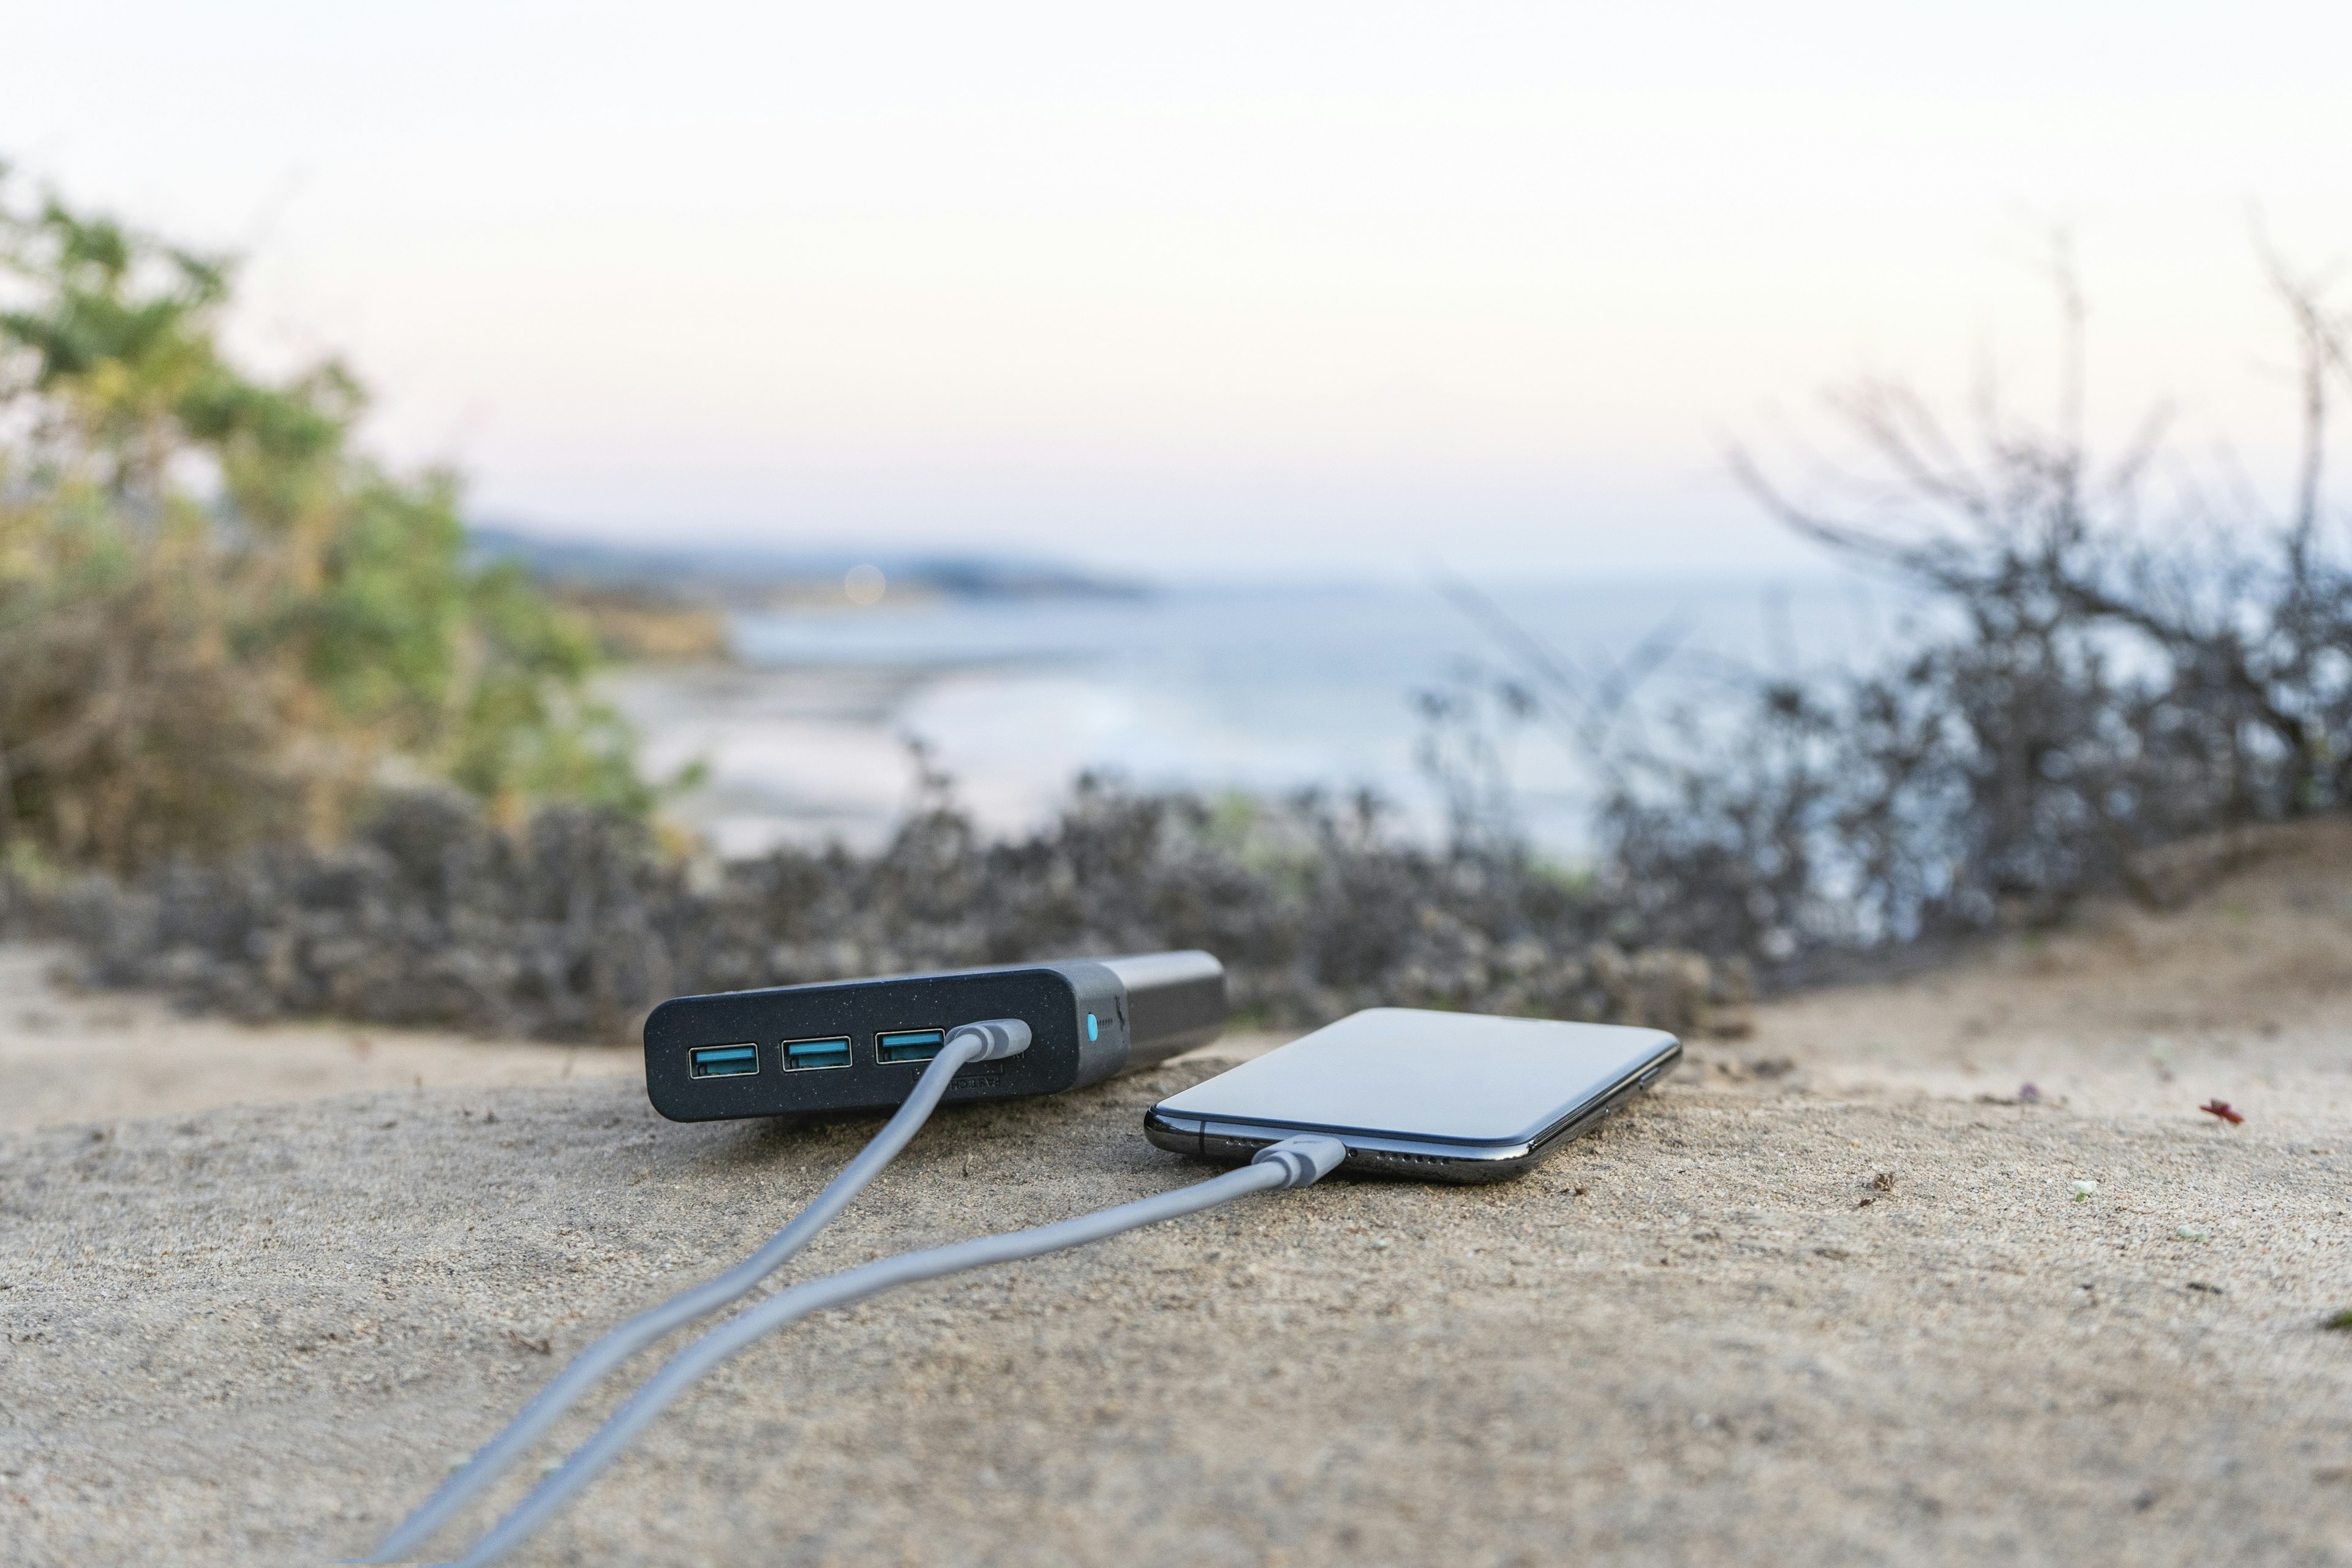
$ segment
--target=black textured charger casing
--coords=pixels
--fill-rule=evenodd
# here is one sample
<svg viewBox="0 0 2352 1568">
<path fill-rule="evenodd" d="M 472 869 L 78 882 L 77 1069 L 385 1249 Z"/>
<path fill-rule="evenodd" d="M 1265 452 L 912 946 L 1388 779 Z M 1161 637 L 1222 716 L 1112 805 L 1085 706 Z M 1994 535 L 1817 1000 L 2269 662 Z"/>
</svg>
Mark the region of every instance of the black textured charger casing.
<svg viewBox="0 0 2352 1568">
<path fill-rule="evenodd" d="M 1018 1057 L 965 1066 L 950 1084 L 944 1099 L 956 1101 L 1041 1095 L 1094 1083 L 1213 1040 L 1223 1030 L 1226 1010 L 1223 970 L 1213 955 L 1195 951 L 1055 962 L 674 998 L 656 1007 L 644 1032 L 647 1097 L 661 1115 L 678 1121 L 891 1109 L 903 1102 L 924 1064 L 880 1061 L 876 1038 L 887 1032 L 939 1029 L 994 1018 L 1019 1018 L 1032 1030 L 1032 1045 Z M 700 1047 L 751 1045 L 759 1052 L 755 1073 L 697 1079 L 689 1071 L 689 1053 Z M 849 1066 L 786 1070 L 782 1047 L 789 1042 L 847 1037 Z"/>
</svg>

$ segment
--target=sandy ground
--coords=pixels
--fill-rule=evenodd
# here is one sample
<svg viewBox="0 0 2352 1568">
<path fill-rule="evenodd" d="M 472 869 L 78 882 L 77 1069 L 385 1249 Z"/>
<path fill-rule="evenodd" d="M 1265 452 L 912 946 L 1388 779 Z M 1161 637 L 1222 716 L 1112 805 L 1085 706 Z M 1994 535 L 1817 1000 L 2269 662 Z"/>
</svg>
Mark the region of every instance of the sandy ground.
<svg viewBox="0 0 2352 1568">
<path fill-rule="evenodd" d="M 185 1016 L 155 997 L 64 994 L 49 980 L 65 956 L 62 950 L 0 943 L 0 1130 L 178 1116 L 242 1103 L 311 1100 L 365 1089 L 432 1091 L 562 1082 L 576 1078 L 642 1078 L 642 1054 L 632 1049 L 482 1041 L 460 1037 L 329 1023 L 247 1027 L 216 1018 Z"/>
<path fill-rule="evenodd" d="M 1826 992 L 1763 1008 L 1748 1039 L 1696 1043 L 1685 1074 L 1529 1179 L 1481 1190 L 1333 1181 L 1058 1258 L 926 1287 L 815 1321 L 747 1352 L 669 1416 L 517 1561 L 539 1563 L 1463 1563 L 1756 1562 L 2352 1563 L 2352 1334 L 2322 1328 L 2352 1291 L 2352 833 L 2305 833 L 2184 915 L 2111 911 L 1910 983 Z M 0 960 L 0 1562 L 317 1563 L 362 1549 L 600 1328 L 751 1245 L 814 1192 L 869 1129 L 664 1124 L 647 1110 L 629 1057 L 311 1027 L 258 1032 L 179 1019 L 151 1003 L 58 995 L 23 950 Z M 989 1227 L 1035 1223 L 1173 1185 L 1200 1173 L 1142 1142 L 1142 1109 L 1216 1068 L 1215 1053 L 1055 1100 L 948 1112 L 792 1272 L 797 1277 Z M 2218 1096 L 2247 1117 L 2232 1127 L 2194 1109 Z"/>
</svg>

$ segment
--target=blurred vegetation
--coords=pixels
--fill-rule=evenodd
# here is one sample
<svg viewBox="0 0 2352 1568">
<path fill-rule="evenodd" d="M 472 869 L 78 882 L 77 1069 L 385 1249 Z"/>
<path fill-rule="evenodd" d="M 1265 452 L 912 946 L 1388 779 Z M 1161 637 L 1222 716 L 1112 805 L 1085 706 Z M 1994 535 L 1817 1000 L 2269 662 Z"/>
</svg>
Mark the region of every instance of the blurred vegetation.
<svg viewBox="0 0 2352 1568">
<path fill-rule="evenodd" d="M 1392 1005 L 1651 1024 L 1685 1033 L 1741 1030 L 1751 982 L 1746 963 L 1647 945 L 1591 887 L 1502 846 L 1428 846 L 1394 835 L 1375 801 L 1308 795 L 1279 802 L 1211 802 L 1084 778 L 1055 821 L 1014 840 L 982 837 L 937 773 L 926 773 L 926 798 L 878 853 L 789 847 L 725 864 L 666 854 L 643 820 L 575 806 L 542 809 L 520 832 L 493 828 L 466 799 L 443 791 L 386 795 L 349 841 L 331 848 L 263 846 L 216 867 L 166 867 L 128 886 L 89 878 L 53 900 L 45 923 L 78 940 L 96 984 L 163 987 L 192 1006 L 255 1019 L 319 1015 L 558 1038 L 625 1040 L 649 1007 L 673 994 L 1083 954 L 1202 947 L 1222 957 L 1238 1016 L 1276 1026 L 1311 1026 L 1362 1006 Z"/>
<path fill-rule="evenodd" d="M 2227 869 L 2260 826 L 2352 806 L 2352 533 L 2323 486 L 2334 409 L 2352 387 L 2352 320 L 2330 306 L 2320 282 L 2265 258 L 2295 349 L 2296 458 L 2271 497 L 2231 464 L 2218 475 L 2171 452 L 2161 406 L 2118 451 L 2099 452 L 2085 433 L 2083 302 L 2062 249 L 2053 268 L 2063 329 L 2055 414 L 2022 416 L 1986 388 L 1968 418 L 1952 419 L 1909 384 L 1878 379 L 1837 391 L 1828 404 L 1844 447 L 1794 485 L 1743 452 L 1734 467 L 1766 510 L 1790 528 L 1905 590 L 1919 608 L 1908 635 L 1874 665 L 1825 671 L 1714 672 L 1692 700 L 1633 700 L 1632 691 L 1672 663 L 1664 641 L 1607 670 L 1582 670 L 1482 600 L 1471 604 L 1509 653 L 1504 666 L 1442 706 L 1459 730 L 1547 725 L 1605 782 L 1598 825 L 1604 897 L 1649 940 L 1715 953 L 1748 953 L 1781 982 L 1849 967 L 1841 962 L 1990 931 L 2050 925 L 2088 896 L 2116 893 L 2158 908 L 2177 904 Z"/>
<path fill-rule="evenodd" d="M 176 856 L 209 857 L 291 832 L 323 843 L 341 834 L 354 808 L 388 779 L 447 779 L 513 821 L 540 800 L 586 800 L 634 811 L 646 805 L 625 731 L 581 693 L 596 647 L 580 623 L 552 607 L 516 566 L 469 567 L 453 475 L 392 473 L 356 449 L 352 434 L 366 400 L 355 377 L 331 360 L 275 380 L 238 365 L 221 340 L 234 266 L 49 200 L 20 205 L 0 182 L 0 845 L 12 858 L 129 873 Z"/>
<path fill-rule="evenodd" d="M 353 448 L 360 388 L 331 362 L 274 382 L 232 363 L 219 339 L 229 268 L 52 203 L 0 216 L 0 919 L 72 934 L 98 984 L 167 986 L 191 1004 L 258 1017 L 309 1013 L 575 1038 L 616 1038 L 667 994 L 1080 953 L 1201 945 L 1224 959 L 1244 1016 L 1300 1026 L 1383 1003 L 1738 1031 L 1754 979 L 1790 984 L 1979 932 L 2048 924 L 2093 894 L 2176 903 L 2223 869 L 2260 825 L 2352 805 L 2352 541 L 2322 485 L 2334 402 L 2352 389 L 2352 331 L 2314 282 L 2272 268 L 2300 355 L 2301 455 L 2282 500 L 2265 505 L 2235 473 L 2201 486 L 2166 453 L 2159 419 L 2117 454 L 2097 454 L 2083 432 L 2080 300 L 2062 266 L 2065 374 L 2055 420 L 2021 419 L 1986 395 L 1970 430 L 1906 385 L 1870 382 L 1832 399 L 1850 447 L 1840 464 L 1796 486 L 1738 457 L 1752 493 L 1787 526 L 1903 585 L 1921 608 L 1907 636 L 1874 664 L 1824 672 L 1690 670 L 1666 631 L 1602 668 L 1581 666 L 1461 584 L 1455 600 L 1494 634 L 1501 658 L 1423 700 L 1423 762 L 1449 805 L 1443 842 L 1412 841 L 1371 800 L 1213 801 L 1084 779 L 1056 820 L 1017 840 L 986 840 L 923 758 L 921 803 L 880 852 L 789 849 L 725 865 L 658 840 L 625 731 L 581 691 L 597 654 L 705 659 L 725 651 L 718 618 L 633 584 L 578 592 L 567 609 L 513 566 L 469 566 L 450 476 L 392 474 Z M 1526 843 L 1506 773 L 1510 730 L 1553 731 L 1601 784 L 1590 866 L 1548 866 Z M 107 875 L 26 877 L 61 865 Z"/>
<path fill-rule="evenodd" d="M 574 616 L 588 628 L 603 656 L 617 662 L 663 664 L 725 664 L 732 661 L 733 650 L 726 613 L 711 604 L 696 602 L 680 593 L 656 584 L 625 588 L 557 581 L 546 584 L 546 593 L 566 612 Z"/>
</svg>

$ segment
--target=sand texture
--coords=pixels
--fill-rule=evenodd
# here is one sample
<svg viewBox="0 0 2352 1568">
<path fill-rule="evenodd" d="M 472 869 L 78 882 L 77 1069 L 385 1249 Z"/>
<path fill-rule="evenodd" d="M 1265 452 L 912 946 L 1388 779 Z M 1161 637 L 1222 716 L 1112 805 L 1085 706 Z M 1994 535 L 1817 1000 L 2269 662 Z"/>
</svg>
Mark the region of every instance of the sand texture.
<svg viewBox="0 0 2352 1568">
<path fill-rule="evenodd" d="M 532 1563 L 2352 1563 L 2352 1333 L 2323 1328 L 2352 1298 L 2352 846 L 2333 829 L 2303 836 L 2182 915 L 2096 912 L 2063 936 L 2002 946 L 1930 977 L 1774 1004 L 1748 1039 L 1696 1043 L 1682 1076 L 1529 1179 L 1484 1189 L 1335 1180 L 1064 1256 L 919 1288 L 790 1330 L 725 1366 L 515 1561 Z M 268 1057 L 258 1036 L 38 990 L 20 953 L 0 1064 L 13 1129 L 0 1137 L 0 1562 L 32 1564 L 320 1563 L 362 1550 L 602 1327 L 749 1247 L 813 1194 L 871 1128 L 665 1124 L 629 1076 L 458 1042 L 285 1033 L 312 1087 L 202 1068 L 205 1050 Z M 1057 1100 L 946 1112 L 790 1275 L 1160 1191 L 1202 1173 L 1141 1141 L 1144 1107 L 1216 1067 L 1202 1057 Z M 116 1053 L 79 1109 L 71 1075 L 35 1064 L 43 1033 Z M 131 1094 L 142 1054 L 183 1053 L 184 1097 Z M 460 1053 L 436 1072 L 369 1080 L 409 1047 Z M 2247 1116 L 2234 1127 L 2194 1109 L 2218 1095 Z M 224 1102 L 246 1080 L 274 1103 Z"/>
</svg>

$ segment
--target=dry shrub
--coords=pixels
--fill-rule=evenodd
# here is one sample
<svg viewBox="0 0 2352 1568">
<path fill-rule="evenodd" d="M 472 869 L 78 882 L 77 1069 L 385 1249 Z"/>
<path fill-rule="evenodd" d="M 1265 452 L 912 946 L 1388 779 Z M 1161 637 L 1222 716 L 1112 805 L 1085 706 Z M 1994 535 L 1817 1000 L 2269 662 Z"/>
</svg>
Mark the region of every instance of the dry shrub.
<svg viewBox="0 0 2352 1568">
<path fill-rule="evenodd" d="M 1030 837 L 991 844 L 939 793 L 880 854 L 788 850 L 724 866 L 693 866 L 662 853 L 640 820 L 617 813 L 551 807 L 515 833 L 491 826 L 462 796 L 396 795 L 342 848 L 268 846 L 210 869 L 188 864 L 147 875 L 130 889 L 93 878 L 53 903 L 53 919 L 80 942 L 93 984 L 166 986 L 191 1005 L 256 1018 L 313 1014 L 553 1038 L 624 1039 L 646 1008 L 670 994 L 1055 956 L 1202 946 L 1224 959 L 1240 1016 L 1269 1026 L 1311 1026 L 1363 1005 L 1406 1005 L 1652 1024 L 1688 1031 L 1735 1022 L 1749 991 L 1744 968 L 1687 952 L 1620 950 L 1588 891 L 1520 858 L 1433 851 L 1391 837 L 1369 805 L 1306 797 L 1274 807 L 1218 806 L 1187 795 L 1138 794 L 1089 778 L 1056 820 Z"/>
<path fill-rule="evenodd" d="M 1650 942 L 1760 960 L 1781 983 L 1841 967 L 1845 960 L 1997 928 L 2055 922 L 2087 894 L 2121 891 L 2151 905 L 2176 904 L 2207 884 L 2228 858 L 2179 847 L 2352 804 L 2352 544 L 2320 486 L 2332 398 L 2352 382 L 2345 324 L 2311 285 L 2273 266 L 2273 279 L 2297 337 L 2303 451 L 2284 502 L 2273 511 L 2235 485 L 2219 501 L 2167 455 L 2159 416 L 2120 453 L 2102 460 L 2082 434 L 2080 302 L 2063 265 L 2066 386 L 2055 424 L 2019 419 L 1985 396 L 1973 430 L 1955 431 L 1908 385 L 1868 381 L 1831 399 L 1848 457 L 1792 490 L 1744 454 L 1738 469 L 1765 506 L 1790 527 L 1906 588 L 1922 606 L 1913 636 L 1878 666 L 1812 677 L 1732 678 L 1732 700 L 1653 700 L 1643 722 L 1628 721 L 1631 689 L 1671 661 L 1651 649 L 1597 677 L 1562 659 L 1484 600 L 1471 603 L 1511 653 L 1509 668 L 1488 680 L 1503 716 L 1544 721 L 1591 763 L 1605 785 L 1598 820 L 1602 888 L 1622 921 Z"/>
<path fill-rule="evenodd" d="M 26 523 L 16 509 L 0 507 L 0 535 L 14 570 L 0 581 L 0 845 L 28 843 L 66 862 L 125 873 L 169 851 L 217 855 L 252 841 L 285 819 L 289 792 L 285 772 L 269 764 L 278 749 L 278 692 L 230 645 L 211 587 L 204 539 L 189 531 L 157 540 L 106 541 Z"/>
</svg>

